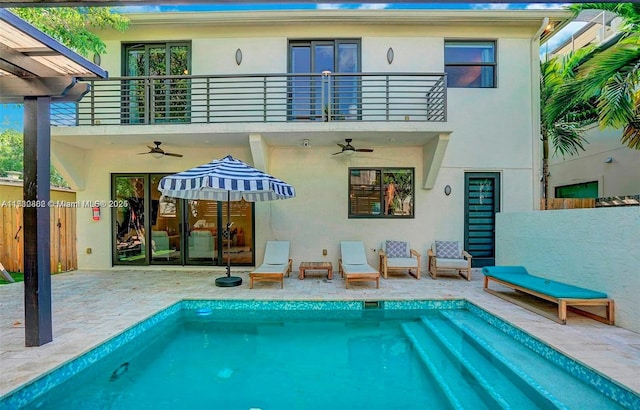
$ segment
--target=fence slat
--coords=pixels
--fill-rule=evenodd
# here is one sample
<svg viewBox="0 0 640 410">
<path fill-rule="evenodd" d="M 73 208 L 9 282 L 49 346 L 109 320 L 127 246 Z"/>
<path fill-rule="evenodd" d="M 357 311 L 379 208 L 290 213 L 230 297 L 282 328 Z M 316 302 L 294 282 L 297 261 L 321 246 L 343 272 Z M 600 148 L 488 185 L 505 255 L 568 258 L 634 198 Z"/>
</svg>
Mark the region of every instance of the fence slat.
<svg viewBox="0 0 640 410">
<path fill-rule="evenodd" d="M 541 199 L 540 206 L 541 211 L 542 210 L 573 209 L 586 208 L 595 208 L 596 204 L 596 198 L 550 198 L 548 199 Z"/>
<path fill-rule="evenodd" d="M 65 271 L 77 269 L 76 236 L 75 232 L 76 222 L 76 208 L 55 207 L 51 209 L 50 224 L 50 251 L 51 273 L 58 273 L 58 262 L 60 262 L 60 271 Z M 2 207 L 0 211 L 0 256 L 0 260 L 7 270 L 13 272 L 24 272 L 24 255 L 23 228 L 22 224 L 23 218 L 23 208 L 15 207 Z M 60 227 L 57 226 L 60 221 Z"/>
</svg>

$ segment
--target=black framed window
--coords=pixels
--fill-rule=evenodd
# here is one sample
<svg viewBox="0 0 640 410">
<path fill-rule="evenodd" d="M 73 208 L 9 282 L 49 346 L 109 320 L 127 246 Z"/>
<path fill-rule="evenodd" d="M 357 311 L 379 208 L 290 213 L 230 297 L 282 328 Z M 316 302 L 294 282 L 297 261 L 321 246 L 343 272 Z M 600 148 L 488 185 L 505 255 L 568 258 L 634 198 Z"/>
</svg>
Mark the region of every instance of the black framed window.
<svg viewBox="0 0 640 410">
<path fill-rule="evenodd" d="M 447 75 L 447 83 L 448 87 L 466 88 L 496 88 L 496 41 L 446 40 L 444 46 L 445 68 Z"/>
<path fill-rule="evenodd" d="M 348 213 L 349 218 L 414 218 L 414 197 L 415 187 L 414 168 L 349 168 L 349 190 Z"/>
<path fill-rule="evenodd" d="M 295 74 L 290 77 L 289 97 L 289 117 L 293 120 L 321 120 L 329 115 L 333 118 L 347 118 L 347 116 L 354 116 L 360 106 L 360 77 L 356 74 L 360 72 L 361 60 L 361 47 L 359 39 L 318 39 L 314 40 L 289 40 L 289 74 Z M 330 80 L 319 75 L 326 71 L 333 73 Z M 304 74 L 317 74 L 311 76 Z"/>
</svg>

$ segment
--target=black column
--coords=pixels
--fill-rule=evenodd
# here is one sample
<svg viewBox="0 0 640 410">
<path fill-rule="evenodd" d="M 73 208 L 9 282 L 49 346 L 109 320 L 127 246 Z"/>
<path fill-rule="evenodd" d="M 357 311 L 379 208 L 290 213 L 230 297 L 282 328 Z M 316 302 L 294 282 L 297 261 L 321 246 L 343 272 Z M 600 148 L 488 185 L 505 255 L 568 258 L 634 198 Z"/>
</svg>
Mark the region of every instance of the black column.
<svg viewBox="0 0 640 410">
<path fill-rule="evenodd" d="M 48 205 L 50 194 L 50 97 L 31 97 L 24 100 L 24 207 L 23 211 L 24 253 L 25 329 L 25 346 L 40 346 L 53 340 L 52 328 L 51 281 L 50 256 L 50 209 Z"/>
</svg>

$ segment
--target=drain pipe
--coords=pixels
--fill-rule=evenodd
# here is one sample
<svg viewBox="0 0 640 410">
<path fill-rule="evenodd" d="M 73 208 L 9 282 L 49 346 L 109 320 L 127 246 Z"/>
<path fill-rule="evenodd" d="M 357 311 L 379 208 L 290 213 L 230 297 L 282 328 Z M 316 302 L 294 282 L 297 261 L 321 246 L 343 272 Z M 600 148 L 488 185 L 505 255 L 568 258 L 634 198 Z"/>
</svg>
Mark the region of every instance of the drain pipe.
<svg viewBox="0 0 640 410">
<path fill-rule="evenodd" d="M 541 143 L 542 139 L 541 130 L 540 78 L 541 77 L 539 52 L 540 46 L 540 36 L 546 29 L 549 23 L 549 18 L 545 16 L 540 27 L 532 38 L 530 43 L 531 61 L 531 103 L 532 133 L 531 137 L 532 145 L 532 166 L 533 174 L 532 183 L 533 187 L 532 192 L 539 192 L 539 195 L 533 195 L 534 202 L 533 207 L 534 210 L 539 210 L 540 202 L 540 197 L 544 197 L 544 180 L 546 176 L 542 175 L 542 187 L 537 189 L 535 184 L 540 183 L 537 176 L 542 174 L 545 170 L 540 170 L 541 165 L 544 160 L 541 156 Z"/>
</svg>

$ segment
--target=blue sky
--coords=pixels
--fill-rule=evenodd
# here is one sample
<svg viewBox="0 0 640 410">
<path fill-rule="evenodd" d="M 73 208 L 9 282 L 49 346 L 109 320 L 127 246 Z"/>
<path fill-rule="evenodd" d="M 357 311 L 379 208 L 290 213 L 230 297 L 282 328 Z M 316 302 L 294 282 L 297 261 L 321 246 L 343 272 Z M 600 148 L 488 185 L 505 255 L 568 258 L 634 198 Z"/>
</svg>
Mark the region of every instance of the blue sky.
<svg viewBox="0 0 640 410">
<path fill-rule="evenodd" d="M 276 10 L 351 9 L 447 9 L 459 10 L 480 9 L 503 9 L 507 10 L 530 9 L 560 9 L 568 5 L 568 3 L 550 3 L 545 3 L 417 3 L 364 3 L 360 4 L 352 3 L 347 4 L 329 3 L 303 3 L 299 4 L 291 3 L 237 4 L 219 4 L 211 5 L 203 4 L 183 6 L 155 6 L 151 5 L 139 6 L 127 6 L 122 8 L 124 12 L 130 13 L 180 11 L 221 11 Z M 0 104 L 0 131 L 9 128 L 22 130 L 23 114 L 21 106 Z M 570 23 L 566 28 L 557 33 L 548 45 L 549 50 L 553 49 L 567 38 L 585 23 Z"/>
</svg>

